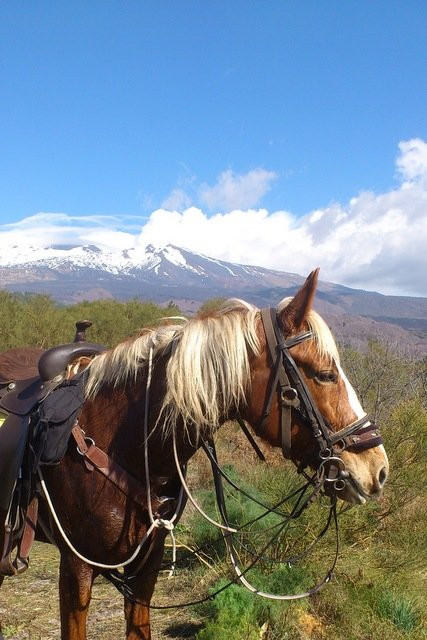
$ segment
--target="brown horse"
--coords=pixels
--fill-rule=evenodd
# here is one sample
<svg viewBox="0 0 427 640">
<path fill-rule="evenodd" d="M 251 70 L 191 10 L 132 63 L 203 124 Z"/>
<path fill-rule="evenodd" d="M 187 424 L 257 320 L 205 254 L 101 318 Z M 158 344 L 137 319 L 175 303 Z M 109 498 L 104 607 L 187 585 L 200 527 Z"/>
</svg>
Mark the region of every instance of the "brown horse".
<svg viewBox="0 0 427 640">
<path fill-rule="evenodd" d="M 44 350 L 39 348 L 23 347 L 8 350 L 0 354 L 0 386 L 10 381 L 28 378 L 38 375 L 37 363 Z"/>
<path fill-rule="evenodd" d="M 61 553 L 59 582 L 62 640 L 85 640 L 86 622 L 93 581 L 105 565 L 126 564 L 142 539 L 142 549 L 124 571 L 134 572 L 133 589 L 137 604 L 125 599 L 126 639 L 150 638 L 150 603 L 162 559 L 166 528 L 152 525 L 152 515 L 159 525 L 171 516 L 165 496 L 177 499 L 181 483 L 177 469 L 176 457 L 182 465 L 195 453 L 202 437 L 210 434 L 231 418 L 241 417 L 270 445 L 281 448 L 297 464 L 303 462 L 317 469 L 328 456 L 339 461 L 335 471 L 341 483 L 340 496 L 351 503 L 361 503 L 380 496 L 388 473 L 388 462 L 383 446 L 372 436 L 373 428 L 341 368 L 335 343 L 325 322 L 311 309 L 317 281 L 317 270 L 308 277 L 295 297 L 278 305 L 276 333 L 278 359 L 268 348 L 269 330 L 265 329 L 259 310 L 241 301 L 232 301 L 220 312 L 179 324 L 146 331 L 96 358 L 89 367 L 85 403 L 78 422 L 88 437 L 146 489 L 149 483 L 151 505 L 135 500 L 99 473 L 88 468 L 75 446 L 70 446 L 60 465 L 43 468 L 44 482 L 64 535 L 53 525 L 51 534 Z M 293 388 L 282 386 L 282 352 L 287 354 L 287 369 Z M 41 521 L 45 528 L 52 519 L 45 503 L 41 507 Z M 366 438 L 366 446 L 359 448 L 356 443 Z M 68 543 L 82 556 L 77 556 Z"/>
</svg>

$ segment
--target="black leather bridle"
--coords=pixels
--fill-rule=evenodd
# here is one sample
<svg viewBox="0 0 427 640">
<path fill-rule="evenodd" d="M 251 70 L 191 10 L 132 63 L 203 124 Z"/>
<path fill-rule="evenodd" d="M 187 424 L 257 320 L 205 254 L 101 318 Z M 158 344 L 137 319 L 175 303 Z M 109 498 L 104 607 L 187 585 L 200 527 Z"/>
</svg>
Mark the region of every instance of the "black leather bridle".
<svg viewBox="0 0 427 640">
<path fill-rule="evenodd" d="M 335 462 L 335 482 L 337 475 L 343 477 L 344 465 L 338 455 L 344 450 L 359 451 L 369 449 L 383 444 L 379 430 L 367 415 L 359 419 L 338 431 L 334 431 L 321 414 L 290 352 L 291 348 L 313 337 L 313 333 L 309 331 L 285 339 L 279 322 L 277 310 L 273 308 L 261 309 L 261 317 L 273 366 L 268 391 L 258 432 L 261 436 L 268 418 L 275 393 L 279 393 L 281 416 L 281 443 L 283 454 L 287 459 L 291 457 L 291 442 L 292 410 L 297 411 L 311 431 L 317 444 L 320 467 L 324 469 L 326 460 Z"/>
</svg>

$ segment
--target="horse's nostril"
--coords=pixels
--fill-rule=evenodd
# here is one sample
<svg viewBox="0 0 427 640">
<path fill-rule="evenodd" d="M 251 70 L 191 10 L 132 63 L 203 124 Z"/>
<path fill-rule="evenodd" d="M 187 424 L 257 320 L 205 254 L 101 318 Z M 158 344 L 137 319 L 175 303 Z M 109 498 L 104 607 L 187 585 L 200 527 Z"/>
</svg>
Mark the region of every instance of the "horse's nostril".
<svg viewBox="0 0 427 640">
<path fill-rule="evenodd" d="M 379 473 L 378 478 L 379 483 L 381 487 L 383 487 L 386 481 L 388 473 L 386 467 L 382 467 Z"/>
</svg>

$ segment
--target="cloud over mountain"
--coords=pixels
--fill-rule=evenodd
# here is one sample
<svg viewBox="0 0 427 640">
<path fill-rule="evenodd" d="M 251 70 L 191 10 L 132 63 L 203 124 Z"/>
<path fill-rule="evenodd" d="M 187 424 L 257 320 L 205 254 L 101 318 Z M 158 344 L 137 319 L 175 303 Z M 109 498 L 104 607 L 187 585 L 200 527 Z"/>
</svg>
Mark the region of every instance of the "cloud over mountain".
<svg viewBox="0 0 427 640">
<path fill-rule="evenodd" d="M 301 218 L 286 210 L 271 212 L 255 207 L 274 180 L 275 173 L 259 168 L 240 177 L 229 170 L 222 173 L 214 186 L 202 185 L 193 198 L 183 190 L 177 191 L 146 219 L 136 217 L 108 216 L 73 217 L 66 214 L 40 213 L 13 224 L 0 227 L 0 253 L 12 245 L 25 243 L 40 246 L 55 244 L 91 244 L 121 250 L 128 248 L 143 248 L 147 245 L 163 246 L 169 243 L 228 261 L 305 274 L 315 266 L 322 266 L 322 278 L 356 287 L 378 290 L 385 293 L 427 296 L 427 144 L 424 140 L 416 138 L 400 143 L 396 163 L 398 182 L 396 188 L 384 193 L 362 192 L 345 204 L 338 203 L 313 211 Z M 202 210 L 200 202 L 210 210 L 222 212 L 210 215 Z"/>
<path fill-rule="evenodd" d="M 220 174 L 215 185 L 211 186 L 205 184 L 200 187 L 199 192 L 199 196 L 201 203 L 207 206 L 209 210 L 223 210 L 227 211 L 237 208 L 247 208 L 257 206 L 264 195 L 271 188 L 271 184 L 277 176 L 274 172 L 259 168 L 242 175 L 236 175 L 230 170 L 226 170 Z"/>
</svg>

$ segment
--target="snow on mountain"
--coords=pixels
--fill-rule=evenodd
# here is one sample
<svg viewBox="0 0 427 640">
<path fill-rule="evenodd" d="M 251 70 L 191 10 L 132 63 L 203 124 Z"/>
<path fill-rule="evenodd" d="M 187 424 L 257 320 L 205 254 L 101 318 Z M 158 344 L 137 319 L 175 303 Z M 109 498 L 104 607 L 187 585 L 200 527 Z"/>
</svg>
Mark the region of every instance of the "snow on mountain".
<svg viewBox="0 0 427 640">
<path fill-rule="evenodd" d="M 33 275 L 37 280 L 43 274 L 43 279 L 56 278 L 54 274 L 90 270 L 93 274 L 118 276 L 122 278 L 144 277 L 150 279 L 154 276 L 158 279 L 174 280 L 177 285 L 182 280 L 204 283 L 208 280 L 223 280 L 227 278 L 237 279 L 242 281 L 263 279 L 266 273 L 274 274 L 275 272 L 258 268 L 232 264 L 170 245 L 160 248 L 149 245 L 143 250 L 132 248 L 126 250 L 106 251 L 94 245 L 85 246 L 56 246 L 43 248 L 14 246 L 6 253 L 0 254 L 0 271 L 5 275 L 5 270 L 9 271 L 8 281 L 14 270 L 19 270 L 21 282 L 23 270 L 28 276 L 28 282 Z"/>
<path fill-rule="evenodd" d="M 7 267 L 40 267 L 45 266 L 49 268 L 57 266 L 61 264 L 73 264 L 76 266 L 91 267 L 107 269 L 111 268 L 116 269 L 120 266 L 117 262 L 117 256 L 103 252 L 97 247 L 93 245 L 88 246 L 56 247 L 50 247 L 44 248 L 28 246 L 27 247 L 15 246 L 8 251 L 0 255 L 0 266 Z"/>
<path fill-rule="evenodd" d="M 196 288 L 211 286 L 231 287 L 225 282 L 231 278 L 250 285 L 264 277 L 264 270 L 233 265 L 170 245 L 160 248 L 149 245 L 145 249 L 131 248 L 124 250 L 105 250 L 93 245 L 86 246 L 52 246 L 43 248 L 32 246 L 15 246 L 0 255 L 0 284 L 12 285 L 44 281 L 45 285 L 49 282 L 72 279 L 76 281 L 86 280 L 88 282 L 100 281 L 114 285 L 114 279 L 154 286 L 172 285 L 175 290 L 180 286 Z M 138 295 L 142 292 L 138 290 L 134 295 Z"/>
<path fill-rule="evenodd" d="M 239 297 L 264 307 L 274 298 L 275 302 L 285 295 L 290 295 L 304 280 L 301 276 L 264 269 L 253 266 L 234 264 L 171 245 L 160 247 L 149 245 L 144 248 L 112 249 L 106 250 L 95 245 L 82 246 L 14 247 L 0 255 L 0 286 L 16 292 L 42 293 L 50 295 L 59 302 L 68 304 L 74 302 L 104 298 L 113 298 L 124 300 L 135 297 L 160 303 L 167 303 L 173 299 L 185 311 L 192 312 L 206 299 L 217 297 Z"/>
<path fill-rule="evenodd" d="M 305 279 L 297 274 L 275 271 L 254 266 L 231 263 L 174 246 L 116 249 L 105 250 L 95 245 L 81 246 L 52 246 L 44 248 L 27 246 L 15 246 L 0 255 L 0 286 L 13 291 L 48 293 L 58 301 L 68 303 L 85 299 L 112 297 L 123 300 L 135 297 L 163 303 L 174 300 L 185 310 L 192 312 L 204 300 L 215 297 L 241 297 L 260 306 L 274 305 L 284 296 L 293 294 Z M 354 316 L 363 316 L 364 325 L 370 323 L 365 335 L 372 335 L 375 329 L 382 335 L 387 331 L 399 341 L 405 340 L 405 335 L 396 332 L 410 330 L 415 345 L 419 347 L 427 331 L 427 298 L 404 298 L 351 289 L 340 285 L 322 281 L 319 285 L 316 300 L 316 307 L 336 328 L 348 335 L 350 326 L 354 326 Z M 355 333 L 362 332 L 359 327 Z"/>
</svg>

